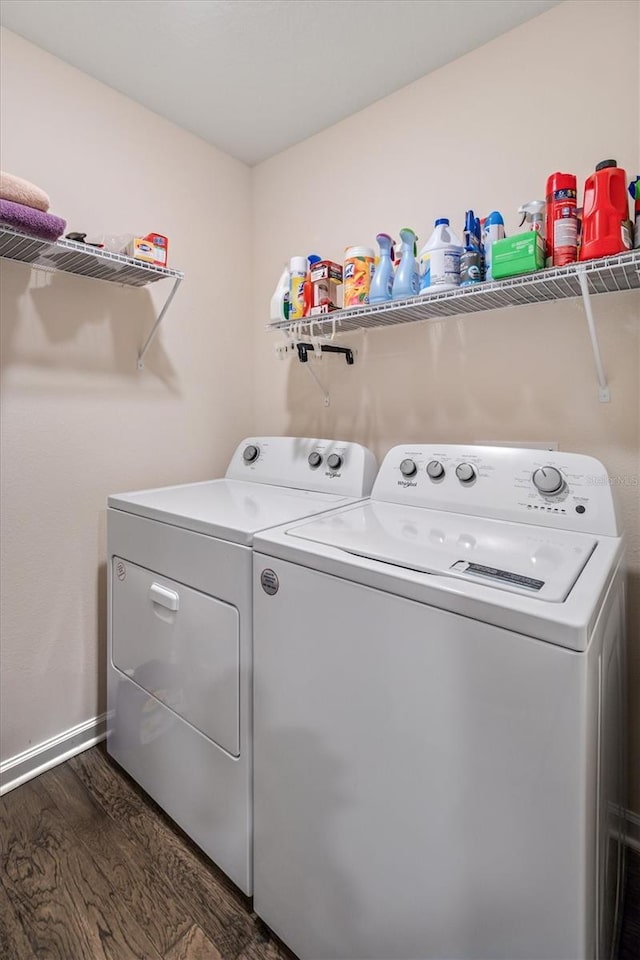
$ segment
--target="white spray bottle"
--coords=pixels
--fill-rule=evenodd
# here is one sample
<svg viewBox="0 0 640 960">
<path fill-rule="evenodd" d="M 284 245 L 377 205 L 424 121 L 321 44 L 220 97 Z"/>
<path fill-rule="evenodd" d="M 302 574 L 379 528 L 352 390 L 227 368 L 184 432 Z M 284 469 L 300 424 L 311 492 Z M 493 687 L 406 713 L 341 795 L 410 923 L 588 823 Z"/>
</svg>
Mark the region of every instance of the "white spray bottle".
<svg viewBox="0 0 640 960">
<path fill-rule="evenodd" d="M 287 264 L 284 269 L 271 299 L 270 310 L 270 322 L 273 323 L 289 320 L 290 285 L 290 280 L 291 276 L 289 267 Z"/>
<path fill-rule="evenodd" d="M 518 212 L 521 216 L 520 227 L 527 223 L 527 229 L 533 231 L 540 233 L 542 239 L 545 239 L 545 215 L 546 205 L 545 201 L 532 201 L 522 205 L 518 208 Z"/>
</svg>

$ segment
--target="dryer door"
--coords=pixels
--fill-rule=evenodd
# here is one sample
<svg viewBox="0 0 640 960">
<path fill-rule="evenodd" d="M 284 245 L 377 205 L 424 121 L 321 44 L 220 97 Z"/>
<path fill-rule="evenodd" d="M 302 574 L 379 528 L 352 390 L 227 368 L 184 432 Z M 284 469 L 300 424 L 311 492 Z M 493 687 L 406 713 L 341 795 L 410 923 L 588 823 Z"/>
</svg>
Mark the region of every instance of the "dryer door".
<svg viewBox="0 0 640 960">
<path fill-rule="evenodd" d="M 115 556 L 113 561 L 112 619 L 113 665 L 146 691 L 232 755 L 239 756 L 239 616 L 235 607 Z M 148 716 L 139 718 L 141 740 L 153 738 L 156 719 L 151 711 Z"/>
</svg>

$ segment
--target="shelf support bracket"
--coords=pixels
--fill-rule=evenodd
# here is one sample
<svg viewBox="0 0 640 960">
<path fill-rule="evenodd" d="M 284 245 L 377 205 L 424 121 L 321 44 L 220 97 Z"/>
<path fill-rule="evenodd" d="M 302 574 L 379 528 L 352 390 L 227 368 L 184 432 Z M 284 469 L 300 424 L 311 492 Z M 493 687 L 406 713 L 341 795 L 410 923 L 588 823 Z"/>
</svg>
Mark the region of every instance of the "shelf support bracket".
<svg viewBox="0 0 640 960">
<path fill-rule="evenodd" d="M 312 364 L 306 363 L 306 367 L 316 383 L 320 390 L 323 396 L 323 403 L 325 407 L 330 407 L 330 396 L 328 392 L 323 385 L 316 373 L 314 369 Z"/>
<path fill-rule="evenodd" d="M 155 337 L 161 323 L 182 281 L 182 278 L 177 278 L 174 283 L 172 288 L 149 334 L 145 343 L 138 356 L 137 363 L 138 370 L 144 370 L 144 359 Z"/>
<path fill-rule="evenodd" d="M 584 310 L 586 316 L 589 334 L 591 342 L 598 381 L 600 402 L 610 402 L 610 392 L 602 360 L 593 311 L 586 270 L 584 267 L 578 266 L 577 273 L 581 291 Z"/>
</svg>

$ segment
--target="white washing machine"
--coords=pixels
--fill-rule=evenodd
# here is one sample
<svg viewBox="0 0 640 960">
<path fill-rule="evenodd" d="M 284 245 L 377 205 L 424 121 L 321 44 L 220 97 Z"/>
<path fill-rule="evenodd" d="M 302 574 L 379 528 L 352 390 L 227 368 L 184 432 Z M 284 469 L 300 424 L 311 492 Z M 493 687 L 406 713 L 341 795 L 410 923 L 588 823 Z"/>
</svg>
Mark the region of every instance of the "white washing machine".
<svg viewBox="0 0 640 960">
<path fill-rule="evenodd" d="M 611 957 L 616 936 L 623 868 L 620 808 L 624 808 L 624 615 L 623 547 L 605 468 L 595 459 L 575 454 L 488 447 L 413 445 L 392 449 L 385 459 L 368 502 L 260 534 L 254 542 L 255 910 L 302 960 L 417 960 L 455 958 L 562 960 Z"/>
<path fill-rule="evenodd" d="M 252 893 L 252 647 L 251 546 L 254 533 L 273 525 L 327 511 L 369 495 L 377 467 L 372 453 L 358 444 L 295 438 L 248 439 L 236 449 L 224 479 L 113 496 L 108 500 L 108 752 L 247 895 Z"/>
</svg>

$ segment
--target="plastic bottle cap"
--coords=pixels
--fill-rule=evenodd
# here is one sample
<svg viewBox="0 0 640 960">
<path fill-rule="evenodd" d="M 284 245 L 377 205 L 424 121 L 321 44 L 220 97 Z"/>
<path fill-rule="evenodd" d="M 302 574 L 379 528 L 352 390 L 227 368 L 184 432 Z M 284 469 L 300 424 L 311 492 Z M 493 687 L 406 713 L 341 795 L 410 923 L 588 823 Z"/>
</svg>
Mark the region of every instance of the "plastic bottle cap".
<svg viewBox="0 0 640 960">
<path fill-rule="evenodd" d="M 293 256 L 290 261 L 290 270 L 292 274 L 306 274 L 308 270 L 308 262 L 307 257 L 301 256 Z"/>
<path fill-rule="evenodd" d="M 610 168 L 617 168 L 617 163 L 614 159 L 609 159 L 600 162 L 596 165 L 595 170 L 597 172 L 603 169 Z"/>
<path fill-rule="evenodd" d="M 361 257 L 374 259 L 374 253 L 373 249 L 365 246 L 352 246 L 345 249 L 346 259 L 357 257 Z"/>
<path fill-rule="evenodd" d="M 450 225 L 450 222 L 448 218 L 441 218 L 435 220 L 435 226 L 443 225 L 448 226 Z"/>
<path fill-rule="evenodd" d="M 307 256 L 307 260 L 310 267 L 317 263 L 322 261 L 322 257 L 315 254 L 311 254 Z"/>
</svg>

